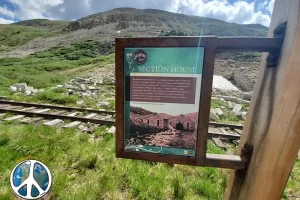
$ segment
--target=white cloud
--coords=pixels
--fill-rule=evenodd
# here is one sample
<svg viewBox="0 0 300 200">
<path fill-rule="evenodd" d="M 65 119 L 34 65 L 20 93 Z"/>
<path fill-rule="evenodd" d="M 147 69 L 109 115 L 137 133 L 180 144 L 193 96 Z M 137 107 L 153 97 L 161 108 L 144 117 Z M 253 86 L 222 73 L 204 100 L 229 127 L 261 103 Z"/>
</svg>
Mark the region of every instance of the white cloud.
<svg viewBox="0 0 300 200">
<path fill-rule="evenodd" d="M 23 20 L 30 19 L 45 18 L 49 18 L 47 15 L 50 8 L 58 5 L 64 2 L 62 1 L 64 0 L 25 0 L 27 1 L 21 0 L 8 0 L 12 3 L 16 5 L 17 5 L 18 9 L 16 12 L 16 15 L 19 19 Z"/>
<path fill-rule="evenodd" d="M 264 14 L 260 11 L 256 12 L 254 10 L 254 6 L 255 6 L 254 2 L 248 3 L 245 1 L 238 1 L 232 4 L 231 4 L 226 0 L 213 0 L 205 3 L 201 0 L 182 0 L 179 8 L 179 12 L 183 13 L 187 13 L 196 15 L 209 17 L 218 19 L 230 22 L 245 24 L 250 23 L 258 23 L 269 27 L 270 19 L 270 15 Z"/>
<path fill-rule="evenodd" d="M 85 16 L 99 12 L 103 12 L 114 8 L 123 7 L 132 7 L 142 9 L 149 8 L 158 9 L 181 13 L 185 14 L 216 18 L 225 21 L 244 24 L 247 23 L 259 23 L 268 26 L 270 22 L 270 16 L 261 12 L 262 11 L 255 12 L 254 10 L 255 2 L 249 3 L 244 0 L 239 0 L 231 5 L 227 0 L 213 0 L 209 1 L 205 0 L 141 0 L 137 1 L 133 0 L 57 0 L 8 0 L 15 4 L 19 9 L 13 14 L 18 18 L 22 20 L 28 19 L 41 18 L 59 19 L 68 20 L 75 20 Z M 271 13 L 274 5 L 274 0 L 263 2 L 262 7 L 266 7 L 266 10 Z M 8 14 L 12 16 L 12 12 Z"/>
<path fill-rule="evenodd" d="M 261 10 L 266 8 L 266 5 L 267 7 L 269 3 L 267 2 L 269 1 L 263 1 L 265 2 L 261 2 L 258 6 L 258 10 Z"/>
<path fill-rule="evenodd" d="M 4 18 L 0 18 L 0 24 L 9 24 L 14 23 L 14 21 L 5 19 Z"/>
<path fill-rule="evenodd" d="M 9 10 L 4 6 L 2 6 L 4 7 L 0 6 L 0 14 L 6 16 L 10 18 L 14 18 L 15 17 L 15 13 L 13 11 Z"/>
</svg>

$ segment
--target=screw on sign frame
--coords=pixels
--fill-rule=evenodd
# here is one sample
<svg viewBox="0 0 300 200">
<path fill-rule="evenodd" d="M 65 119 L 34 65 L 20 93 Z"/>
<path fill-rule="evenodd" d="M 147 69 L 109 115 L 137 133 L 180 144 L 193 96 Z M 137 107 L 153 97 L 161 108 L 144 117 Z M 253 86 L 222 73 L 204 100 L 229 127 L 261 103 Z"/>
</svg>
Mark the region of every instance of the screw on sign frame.
<svg viewBox="0 0 300 200">
<path fill-rule="evenodd" d="M 14 194 L 18 196 L 19 197 L 27 199 L 38 199 L 44 197 L 49 191 L 51 187 L 52 183 L 52 176 L 50 171 L 46 165 L 36 160 L 26 160 L 15 166 L 11 173 L 10 180 L 11 186 L 14 192 Z M 27 179 L 22 183 L 19 186 L 15 187 L 13 183 L 14 174 L 16 169 L 21 165 L 27 162 L 31 163 L 30 164 L 29 175 Z M 34 167 L 36 163 L 42 166 L 43 166 L 47 173 L 49 179 L 47 188 L 44 190 L 41 188 L 34 178 L 33 173 L 34 175 Z M 25 186 L 26 184 L 27 190 L 27 194 L 26 196 L 20 195 L 18 191 L 23 187 Z M 31 194 L 33 186 L 35 186 L 39 192 L 39 195 L 35 197 L 34 198 Z"/>
<path fill-rule="evenodd" d="M 209 117 L 214 67 L 215 53 L 220 52 L 280 52 L 282 38 L 270 38 L 234 37 L 223 37 L 219 38 L 214 36 L 208 37 L 169 37 L 147 38 L 116 38 L 115 57 L 116 68 L 115 66 L 116 84 L 116 157 L 121 158 L 126 158 L 144 160 L 158 162 L 165 162 L 171 164 L 182 164 L 200 166 L 205 166 L 236 169 L 245 169 L 251 157 L 251 147 L 246 144 L 241 156 L 235 155 L 228 155 L 210 154 L 206 153 L 208 134 Z M 190 157 L 156 153 L 144 152 L 131 152 L 125 151 L 125 116 L 125 97 L 124 90 L 125 86 L 124 57 L 125 48 L 151 48 L 153 47 L 158 48 L 173 47 L 203 47 L 204 51 L 203 70 L 202 74 L 200 100 L 199 105 L 199 111 L 195 157 Z"/>
</svg>

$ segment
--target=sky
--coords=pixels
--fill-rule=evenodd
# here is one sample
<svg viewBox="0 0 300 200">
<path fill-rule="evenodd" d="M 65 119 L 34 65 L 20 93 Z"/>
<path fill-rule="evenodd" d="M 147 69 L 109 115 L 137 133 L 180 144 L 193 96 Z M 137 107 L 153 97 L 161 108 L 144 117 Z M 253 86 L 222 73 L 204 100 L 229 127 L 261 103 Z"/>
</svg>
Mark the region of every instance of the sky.
<svg viewBox="0 0 300 200">
<path fill-rule="evenodd" d="M 269 26 L 275 0 L 0 0 L 0 24 L 7 24 L 19 21 L 31 19 L 40 19 L 45 18 L 55 20 L 76 20 L 95 13 L 102 12 L 115 8 L 124 7 L 131 7 L 140 9 L 144 9 L 148 8 L 164 10 L 172 12 L 198 16 L 215 18 L 229 22 L 243 24 L 261 24 L 265 26 Z"/>
</svg>

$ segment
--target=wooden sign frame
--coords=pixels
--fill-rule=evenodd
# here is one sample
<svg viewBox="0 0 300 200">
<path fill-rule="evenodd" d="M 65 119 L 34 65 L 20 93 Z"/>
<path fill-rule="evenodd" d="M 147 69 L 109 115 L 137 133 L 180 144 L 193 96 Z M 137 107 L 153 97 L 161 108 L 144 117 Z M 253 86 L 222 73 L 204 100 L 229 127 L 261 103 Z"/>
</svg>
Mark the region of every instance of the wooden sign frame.
<svg viewBox="0 0 300 200">
<path fill-rule="evenodd" d="M 116 158 L 124 158 L 144 160 L 158 162 L 164 162 L 172 164 L 182 164 L 200 166 L 208 166 L 224 168 L 241 169 L 245 169 L 249 160 L 248 156 L 210 154 L 206 153 L 210 108 L 215 56 L 215 52 L 269 52 L 280 49 L 281 45 L 281 39 L 275 38 L 251 38 L 247 37 L 239 38 L 234 38 L 226 37 L 220 38 L 214 36 L 210 37 L 170 37 L 148 38 L 116 38 L 115 43 L 115 61 L 116 65 L 115 69 L 116 81 L 116 146 Z M 196 152 L 194 157 L 180 156 L 175 155 L 161 154 L 142 152 L 125 152 L 125 128 L 124 124 L 125 120 L 125 112 L 124 108 L 125 102 L 124 86 L 125 82 L 124 61 L 124 52 L 125 48 L 139 48 L 153 47 L 204 47 L 204 52 L 203 69 L 201 83 L 201 87 L 198 124 L 197 131 Z"/>
<path fill-rule="evenodd" d="M 116 124 L 118 124 L 116 132 L 118 138 L 116 148 L 117 157 L 122 158 L 128 158 L 146 160 L 150 161 L 186 164 L 195 165 L 204 161 L 206 156 L 206 149 L 208 133 L 208 128 L 210 109 L 212 87 L 212 83 L 214 68 L 214 63 L 216 47 L 216 37 L 191 37 L 187 38 L 179 37 L 165 37 L 161 38 L 116 38 L 116 75 L 117 79 L 116 88 L 116 113 L 119 113 L 116 117 Z M 195 157 L 190 157 L 173 155 L 142 152 L 126 152 L 124 149 L 125 140 L 124 127 L 125 116 L 124 105 L 125 98 L 124 91 L 125 76 L 124 71 L 124 48 L 139 47 L 143 48 L 148 47 L 203 47 L 204 49 L 203 69 L 201 83 L 201 89 L 199 107 L 199 119 L 197 129 L 197 137 L 196 142 Z"/>
</svg>

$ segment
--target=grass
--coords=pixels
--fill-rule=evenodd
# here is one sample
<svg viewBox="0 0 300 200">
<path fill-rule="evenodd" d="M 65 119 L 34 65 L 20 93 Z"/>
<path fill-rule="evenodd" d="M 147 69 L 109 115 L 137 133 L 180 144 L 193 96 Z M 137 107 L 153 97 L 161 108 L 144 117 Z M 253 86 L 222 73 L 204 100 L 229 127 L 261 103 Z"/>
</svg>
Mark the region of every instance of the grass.
<svg viewBox="0 0 300 200">
<path fill-rule="evenodd" d="M 0 95 L 12 96 L 8 91 L 8 87 L 13 84 L 17 83 L 24 82 L 31 86 L 35 88 L 48 88 L 55 85 L 67 82 L 70 78 L 76 75 L 82 71 L 74 71 L 74 73 L 67 73 L 63 74 L 59 72 L 62 71 L 77 68 L 81 66 L 87 70 L 86 66 L 90 66 L 90 68 L 105 66 L 106 64 L 113 63 L 114 59 L 114 54 L 104 56 L 88 55 L 84 47 L 88 48 L 91 44 L 87 41 L 86 43 L 74 44 L 74 46 L 67 48 L 63 47 L 55 48 L 29 56 L 25 58 L 4 58 L 0 59 Z M 66 56 L 66 52 L 70 54 L 76 53 L 80 57 L 76 60 L 71 60 Z M 40 55 L 45 55 L 44 57 Z"/>
<path fill-rule="evenodd" d="M 87 134 L 79 133 L 72 129 L 59 129 L 51 127 L 28 125 L 17 125 L 13 123 L 9 123 L 5 124 L 0 122 L 0 188 L 0 200 L 13 199 L 9 184 L 9 178 L 11 170 L 19 161 L 28 158 L 37 159 L 45 163 L 50 169 L 52 173 L 54 182 L 51 191 L 51 199 L 165 199 L 222 199 L 226 185 L 228 174 L 228 170 L 212 168 L 206 168 L 177 165 L 171 169 L 167 164 L 121 159 L 115 159 L 115 138 L 111 135 L 105 133 L 106 127 L 98 130 L 99 134 L 103 136 L 103 140 L 91 142 Z M 216 152 L 222 151 L 216 147 L 212 147 L 209 143 L 209 151 Z"/>
<path fill-rule="evenodd" d="M 300 189 L 299 191 L 300 185 L 300 160 L 297 160 L 294 165 L 294 167 L 292 171 L 288 183 L 287 181 L 287 185 L 282 197 L 282 199 L 296 199 L 300 198 Z"/>
<path fill-rule="evenodd" d="M 22 22 L 10 25 L 8 25 L 0 24 L 0 44 L 1 42 L 0 52 L 4 52 L 13 50 L 14 49 L 19 46 L 23 45 L 32 40 L 39 37 L 44 38 L 56 36 L 62 34 L 62 28 L 68 24 L 68 22 L 63 21 L 59 21 L 41 20 L 40 26 L 38 26 L 35 21 L 35 26 L 30 26 L 30 24 L 28 23 L 22 23 Z"/>
</svg>

